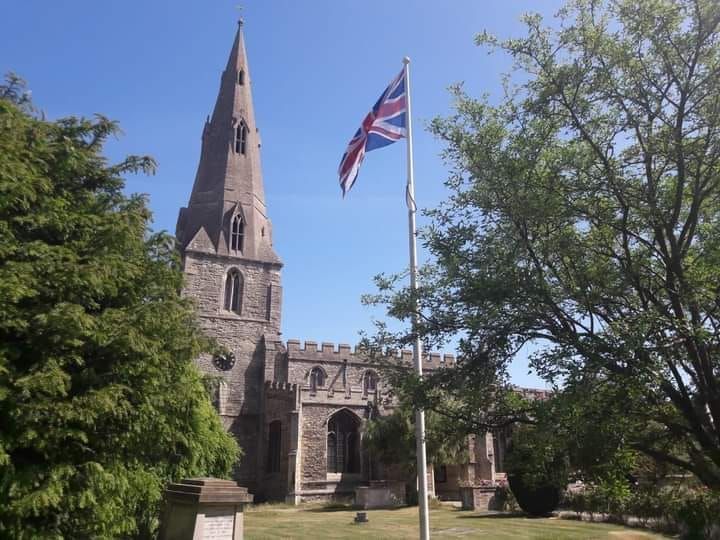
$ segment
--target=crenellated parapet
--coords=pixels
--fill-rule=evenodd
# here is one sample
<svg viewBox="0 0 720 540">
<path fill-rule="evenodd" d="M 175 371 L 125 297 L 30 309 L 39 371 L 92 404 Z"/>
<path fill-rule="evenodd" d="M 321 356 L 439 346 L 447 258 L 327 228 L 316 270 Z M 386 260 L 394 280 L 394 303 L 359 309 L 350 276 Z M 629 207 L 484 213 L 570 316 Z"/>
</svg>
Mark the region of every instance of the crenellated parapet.
<svg viewBox="0 0 720 540">
<path fill-rule="evenodd" d="M 514 388 L 522 397 L 531 401 L 545 401 L 551 397 L 553 392 L 551 390 L 532 388 L 527 388 L 516 386 Z"/>
<path fill-rule="evenodd" d="M 293 404 L 299 404 L 300 390 L 299 386 L 296 384 L 287 382 L 269 381 L 265 381 L 264 389 L 266 400 L 284 401 Z"/>
<path fill-rule="evenodd" d="M 325 387 L 313 389 L 306 386 L 301 386 L 299 390 L 301 402 L 305 404 L 319 403 L 320 404 L 346 406 L 366 406 L 370 402 L 381 407 L 383 406 L 383 396 L 380 388 L 376 391 L 370 392 L 366 392 L 362 387 L 354 385 L 348 385 L 344 387 Z"/>
<path fill-rule="evenodd" d="M 269 381 L 265 381 L 266 394 L 280 395 L 287 394 L 291 394 L 297 389 L 297 384 L 287 382 Z"/>
<path fill-rule="evenodd" d="M 289 339 L 286 346 L 289 360 L 304 360 L 318 363 L 349 362 L 368 362 L 368 358 L 357 344 L 354 348 L 347 344 L 336 344 L 327 342 L 305 341 L 304 343 L 296 339 Z M 453 354 L 425 353 L 422 364 L 424 370 L 431 370 L 446 367 L 454 367 L 457 362 Z M 409 350 L 398 350 L 394 355 L 387 357 L 387 361 L 394 359 L 400 364 L 406 364 L 411 368 L 413 361 L 413 352 Z"/>
</svg>

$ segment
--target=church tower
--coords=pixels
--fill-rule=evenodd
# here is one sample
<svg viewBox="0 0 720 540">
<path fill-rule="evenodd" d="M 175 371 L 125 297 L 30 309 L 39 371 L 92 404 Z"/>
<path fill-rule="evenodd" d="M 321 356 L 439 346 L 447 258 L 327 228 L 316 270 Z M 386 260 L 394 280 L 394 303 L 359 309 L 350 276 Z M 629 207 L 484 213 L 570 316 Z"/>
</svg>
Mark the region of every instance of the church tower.
<svg viewBox="0 0 720 540">
<path fill-rule="evenodd" d="M 238 28 L 226 67 L 221 76 L 220 88 L 213 112 L 204 124 L 200 160 L 188 206 L 180 210 L 176 231 L 186 280 L 184 294 L 195 299 L 202 325 L 207 335 L 216 338 L 231 354 L 200 358 L 198 362 L 203 371 L 221 378 L 217 394 L 217 406 L 226 426 L 237 438 L 245 453 L 236 478 L 248 487 L 254 485 L 260 456 L 258 446 L 260 440 L 263 384 L 266 376 L 266 344 L 279 342 L 281 318 L 281 263 L 272 246 L 272 230 L 265 203 L 260 160 L 260 140 L 255 121 L 249 72 L 241 21 Z"/>
</svg>

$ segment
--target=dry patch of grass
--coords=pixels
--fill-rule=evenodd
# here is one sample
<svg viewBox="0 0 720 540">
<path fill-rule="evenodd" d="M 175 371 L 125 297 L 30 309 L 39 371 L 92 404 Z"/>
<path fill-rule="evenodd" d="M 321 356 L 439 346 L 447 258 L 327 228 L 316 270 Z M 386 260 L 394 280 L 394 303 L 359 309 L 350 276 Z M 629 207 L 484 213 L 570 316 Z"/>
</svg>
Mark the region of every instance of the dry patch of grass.
<svg viewBox="0 0 720 540">
<path fill-rule="evenodd" d="M 341 507 L 325 508 L 316 505 L 296 507 L 269 504 L 251 508 L 245 517 L 245 538 L 249 540 L 272 539 L 349 539 L 356 538 L 411 539 L 418 538 L 418 516 L 416 507 L 391 510 L 368 510 L 369 523 L 354 524 L 355 511 Z M 468 538 L 552 540 L 655 540 L 666 538 L 660 535 L 626 528 L 619 525 L 562 520 L 557 518 L 539 519 L 503 514 L 483 514 L 461 511 L 450 507 L 430 510 L 431 536 L 435 538 Z"/>
</svg>

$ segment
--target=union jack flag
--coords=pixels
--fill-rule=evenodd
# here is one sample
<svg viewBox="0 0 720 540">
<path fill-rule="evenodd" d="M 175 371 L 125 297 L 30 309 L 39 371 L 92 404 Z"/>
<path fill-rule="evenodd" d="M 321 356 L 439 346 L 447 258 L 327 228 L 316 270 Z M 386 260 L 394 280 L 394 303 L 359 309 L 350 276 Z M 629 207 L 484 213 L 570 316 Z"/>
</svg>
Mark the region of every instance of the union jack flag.
<svg viewBox="0 0 720 540">
<path fill-rule="evenodd" d="M 352 138 L 341 160 L 338 172 L 340 177 L 340 184 L 344 197 L 354 184 L 366 152 L 391 144 L 406 136 L 407 130 L 406 116 L 407 108 L 406 80 L 404 68 L 385 90 Z"/>
</svg>

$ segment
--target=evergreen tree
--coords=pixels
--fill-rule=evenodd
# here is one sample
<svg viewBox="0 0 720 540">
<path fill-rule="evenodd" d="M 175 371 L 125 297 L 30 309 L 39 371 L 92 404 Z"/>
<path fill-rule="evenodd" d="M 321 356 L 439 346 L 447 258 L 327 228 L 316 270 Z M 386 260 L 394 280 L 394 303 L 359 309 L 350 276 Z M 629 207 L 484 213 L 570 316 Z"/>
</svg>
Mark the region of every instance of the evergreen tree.
<svg viewBox="0 0 720 540">
<path fill-rule="evenodd" d="M 94 119 L 65 118 L 52 122 L 34 114 L 17 78 L 10 78 L 0 93 L 0 536 L 12 538 L 83 538 L 152 537 L 156 531 L 162 489 L 168 481 L 196 475 L 227 476 L 240 454 L 236 443 L 223 429 L 192 360 L 211 345 L 201 336 L 190 303 L 181 297 L 182 275 L 171 236 L 149 233 L 150 212 L 143 196 L 124 196 L 122 174 L 153 171 L 154 162 L 146 157 L 129 157 L 119 164 L 110 165 L 102 154 L 104 141 L 117 132 L 117 124 L 99 115 Z"/>
</svg>

